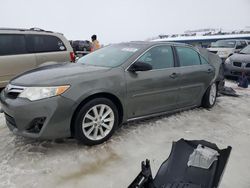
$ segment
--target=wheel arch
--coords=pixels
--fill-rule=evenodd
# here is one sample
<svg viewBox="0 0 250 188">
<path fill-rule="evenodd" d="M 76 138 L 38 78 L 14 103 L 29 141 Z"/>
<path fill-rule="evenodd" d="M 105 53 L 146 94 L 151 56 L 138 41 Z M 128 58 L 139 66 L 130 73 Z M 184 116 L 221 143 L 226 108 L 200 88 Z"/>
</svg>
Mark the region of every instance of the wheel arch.
<svg viewBox="0 0 250 188">
<path fill-rule="evenodd" d="M 74 122 L 76 115 L 83 105 L 84 105 L 88 102 L 94 99 L 99 98 L 106 98 L 112 101 L 117 108 L 119 117 L 119 126 L 123 121 L 124 113 L 124 109 L 121 101 L 116 95 L 106 92 L 100 92 L 91 95 L 81 101 L 78 105 L 76 109 L 75 109 L 71 119 L 70 128 L 71 134 L 73 137 L 75 132 L 74 127 Z"/>
</svg>

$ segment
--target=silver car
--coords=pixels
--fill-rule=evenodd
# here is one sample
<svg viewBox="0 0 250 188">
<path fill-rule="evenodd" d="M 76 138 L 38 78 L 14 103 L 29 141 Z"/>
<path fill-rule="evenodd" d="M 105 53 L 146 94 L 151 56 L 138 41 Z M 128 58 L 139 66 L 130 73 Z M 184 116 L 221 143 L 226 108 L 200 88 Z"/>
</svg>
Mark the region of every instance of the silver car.
<svg viewBox="0 0 250 188">
<path fill-rule="evenodd" d="M 246 47 L 238 53 L 233 54 L 233 55 L 226 59 L 225 64 L 225 76 L 230 77 L 234 77 L 236 78 L 242 75 L 243 71 L 247 77 L 250 78 L 250 45 L 249 45 Z"/>
</svg>

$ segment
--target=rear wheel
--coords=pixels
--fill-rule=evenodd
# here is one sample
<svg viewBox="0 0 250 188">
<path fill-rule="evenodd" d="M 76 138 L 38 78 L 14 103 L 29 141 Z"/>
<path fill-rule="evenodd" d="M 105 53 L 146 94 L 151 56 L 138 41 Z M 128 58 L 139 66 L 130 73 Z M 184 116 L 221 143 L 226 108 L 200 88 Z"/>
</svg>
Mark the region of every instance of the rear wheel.
<svg viewBox="0 0 250 188">
<path fill-rule="evenodd" d="M 216 83 L 213 83 L 207 90 L 204 96 L 203 95 L 202 105 L 203 107 L 208 108 L 212 108 L 215 104 L 217 96 L 217 87 Z"/>
<path fill-rule="evenodd" d="M 116 107 L 112 101 L 108 99 L 104 98 L 98 98 L 90 101 L 85 104 L 79 111 L 76 116 L 75 125 L 74 123 L 75 129 L 75 137 L 82 143 L 86 145 L 95 145 L 100 144 L 104 142 L 110 138 L 113 134 L 118 124 L 118 112 Z"/>
</svg>

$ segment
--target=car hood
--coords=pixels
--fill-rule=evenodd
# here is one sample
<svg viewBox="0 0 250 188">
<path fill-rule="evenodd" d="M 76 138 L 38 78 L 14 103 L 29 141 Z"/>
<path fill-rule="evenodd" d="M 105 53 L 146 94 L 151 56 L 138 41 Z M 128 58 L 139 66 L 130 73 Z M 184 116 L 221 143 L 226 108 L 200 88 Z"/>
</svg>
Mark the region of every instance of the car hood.
<svg viewBox="0 0 250 188">
<path fill-rule="evenodd" d="M 26 86 L 40 86 L 70 84 L 75 80 L 78 79 L 82 81 L 83 77 L 88 77 L 93 76 L 100 73 L 100 72 L 104 72 L 110 70 L 110 68 L 95 66 L 86 65 L 75 63 L 59 63 L 57 64 L 49 65 L 40 67 L 26 72 L 16 77 L 9 82 L 13 85 Z"/>
<path fill-rule="evenodd" d="M 241 62 L 250 63 L 250 54 L 232 54 L 234 55 L 230 56 L 230 60 L 236 62 Z"/>
<path fill-rule="evenodd" d="M 235 49 L 231 48 L 206 48 L 210 51 L 214 51 L 227 52 L 231 52 Z"/>
</svg>

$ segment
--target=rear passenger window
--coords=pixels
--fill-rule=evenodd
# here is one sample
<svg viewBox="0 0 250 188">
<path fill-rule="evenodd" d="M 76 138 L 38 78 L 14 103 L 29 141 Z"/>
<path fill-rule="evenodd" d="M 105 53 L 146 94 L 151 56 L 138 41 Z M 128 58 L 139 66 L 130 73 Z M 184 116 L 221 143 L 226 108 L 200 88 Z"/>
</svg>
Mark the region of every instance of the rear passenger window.
<svg viewBox="0 0 250 188">
<path fill-rule="evenodd" d="M 27 53 L 26 48 L 25 38 L 24 35 L 18 35 L 2 34 L 4 35 L 0 35 L 0 55 L 8 55 L 23 54 Z"/>
<path fill-rule="evenodd" d="M 44 35 L 29 35 L 28 38 L 28 48 L 30 52 L 37 53 L 48 52 L 65 51 L 66 49 L 66 48 L 63 43 L 60 39 L 54 36 Z"/>
<path fill-rule="evenodd" d="M 154 47 L 148 51 L 141 57 L 140 57 L 138 61 L 150 64 L 151 65 L 153 69 L 162 69 L 167 68 L 174 67 L 174 60 L 173 56 L 172 49 L 170 46 L 156 46 L 158 47 Z"/>
<path fill-rule="evenodd" d="M 204 57 L 200 56 L 201 62 L 201 64 L 208 64 L 208 62 Z"/>
<path fill-rule="evenodd" d="M 176 47 L 177 52 L 179 59 L 180 66 L 187 66 L 200 65 L 200 59 L 198 53 L 194 50 L 190 48 L 186 47 Z"/>
</svg>

